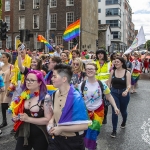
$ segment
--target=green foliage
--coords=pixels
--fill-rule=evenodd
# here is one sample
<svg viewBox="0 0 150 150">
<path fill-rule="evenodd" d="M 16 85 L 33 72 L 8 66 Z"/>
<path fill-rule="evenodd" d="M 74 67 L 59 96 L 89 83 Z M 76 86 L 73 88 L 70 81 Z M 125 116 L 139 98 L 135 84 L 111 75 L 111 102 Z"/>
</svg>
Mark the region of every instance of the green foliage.
<svg viewBox="0 0 150 150">
<path fill-rule="evenodd" d="M 148 48 L 146 49 L 150 50 L 150 40 L 148 40 L 145 45 L 144 48 Z"/>
</svg>

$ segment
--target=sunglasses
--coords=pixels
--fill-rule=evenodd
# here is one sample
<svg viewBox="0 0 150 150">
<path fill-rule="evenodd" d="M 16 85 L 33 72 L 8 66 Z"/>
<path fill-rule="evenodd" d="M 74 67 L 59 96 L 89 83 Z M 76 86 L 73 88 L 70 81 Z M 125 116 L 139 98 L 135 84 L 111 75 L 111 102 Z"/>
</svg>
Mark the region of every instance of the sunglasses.
<svg viewBox="0 0 150 150">
<path fill-rule="evenodd" d="M 74 66 L 79 66 L 79 64 L 77 63 L 73 63 Z"/>
</svg>

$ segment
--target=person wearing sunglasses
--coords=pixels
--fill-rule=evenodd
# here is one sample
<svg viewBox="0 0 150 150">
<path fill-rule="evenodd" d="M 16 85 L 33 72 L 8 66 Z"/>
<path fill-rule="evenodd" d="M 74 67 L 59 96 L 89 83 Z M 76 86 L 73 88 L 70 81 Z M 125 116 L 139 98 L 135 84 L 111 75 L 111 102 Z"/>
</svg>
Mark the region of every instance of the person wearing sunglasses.
<svg viewBox="0 0 150 150">
<path fill-rule="evenodd" d="M 79 84 L 84 80 L 86 79 L 86 72 L 85 74 L 83 63 L 81 59 L 79 58 L 75 58 L 72 64 L 73 75 L 71 80 L 71 84 L 73 84 L 75 88 L 78 87 L 78 83 Z"/>
</svg>

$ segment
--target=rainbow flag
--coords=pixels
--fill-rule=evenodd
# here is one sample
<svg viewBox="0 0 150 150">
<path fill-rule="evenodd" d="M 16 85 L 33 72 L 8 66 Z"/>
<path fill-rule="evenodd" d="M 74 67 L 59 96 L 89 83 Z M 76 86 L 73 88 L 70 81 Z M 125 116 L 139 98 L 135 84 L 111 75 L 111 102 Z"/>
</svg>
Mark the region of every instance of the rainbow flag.
<svg viewBox="0 0 150 150">
<path fill-rule="evenodd" d="M 58 125 L 71 125 L 76 124 L 91 123 L 91 121 L 89 119 L 86 107 L 83 99 L 80 93 L 72 86 L 71 86 L 69 91 L 68 94 L 64 108 L 62 110 L 62 114 L 58 123 Z"/>
<path fill-rule="evenodd" d="M 52 85 L 46 85 L 48 92 L 48 94 L 52 95 L 57 89 L 58 88 L 56 88 Z"/>
<path fill-rule="evenodd" d="M 37 40 L 37 41 L 42 42 L 50 49 L 48 50 L 53 50 L 53 48 L 49 43 L 42 35 L 38 35 Z"/>
<path fill-rule="evenodd" d="M 89 149 L 96 149 L 96 142 L 98 135 L 99 135 L 102 124 L 104 117 L 104 105 L 102 104 L 97 110 L 93 111 L 89 111 L 88 114 L 90 118 L 92 121 L 92 126 L 91 124 L 85 132 L 84 141 L 84 143 L 86 148 Z"/>
<path fill-rule="evenodd" d="M 69 25 L 66 29 L 64 33 L 63 38 L 65 41 L 69 41 L 78 36 L 80 36 L 80 20 L 77 20 L 77 21 Z"/>
</svg>

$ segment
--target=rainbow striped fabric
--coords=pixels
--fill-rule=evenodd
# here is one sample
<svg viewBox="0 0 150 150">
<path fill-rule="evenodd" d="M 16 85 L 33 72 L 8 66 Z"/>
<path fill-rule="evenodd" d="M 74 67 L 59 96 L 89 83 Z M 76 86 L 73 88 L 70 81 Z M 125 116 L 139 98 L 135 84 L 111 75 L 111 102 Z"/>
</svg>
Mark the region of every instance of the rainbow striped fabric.
<svg viewBox="0 0 150 150">
<path fill-rule="evenodd" d="M 70 90 L 69 90 L 65 105 L 63 109 L 62 110 L 62 114 L 58 123 L 58 125 L 69 125 L 78 124 L 91 123 L 91 121 L 89 119 L 86 107 L 83 99 L 80 93 L 71 85 Z"/>
<path fill-rule="evenodd" d="M 52 85 L 46 85 L 48 92 L 49 95 L 51 95 L 58 89 L 56 88 Z"/>
<path fill-rule="evenodd" d="M 77 20 L 77 21 L 69 25 L 66 29 L 64 33 L 63 38 L 65 41 L 69 41 L 78 36 L 80 36 L 80 20 Z"/>
<path fill-rule="evenodd" d="M 48 50 L 53 50 L 53 48 L 49 43 L 42 35 L 38 35 L 37 40 L 37 41 L 42 42 L 50 49 Z"/>
<path fill-rule="evenodd" d="M 84 143 L 86 148 L 94 150 L 95 148 L 96 150 L 96 142 L 98 135 L 99 135 L 102 124 L 104 117 L 104 105 L 102 104 L 98 109 L 93 112 L 89 111 L 88 113 L 90 118 L 92 121 L 92 125 L 89 126 L 87 130 L 86 132 L 85 130 Z"/>
</svg>

